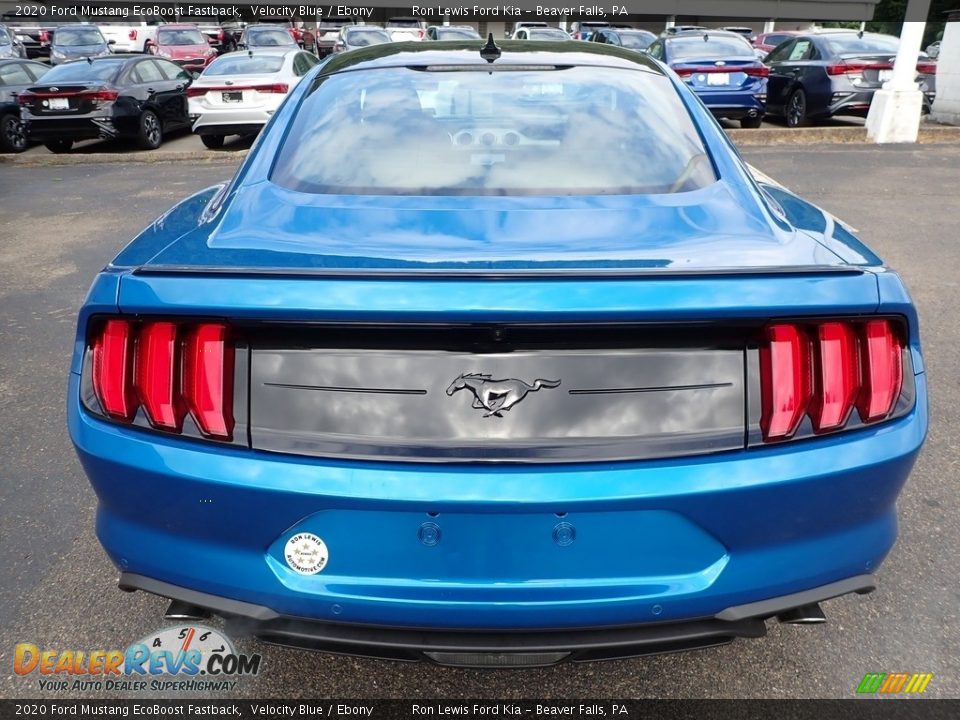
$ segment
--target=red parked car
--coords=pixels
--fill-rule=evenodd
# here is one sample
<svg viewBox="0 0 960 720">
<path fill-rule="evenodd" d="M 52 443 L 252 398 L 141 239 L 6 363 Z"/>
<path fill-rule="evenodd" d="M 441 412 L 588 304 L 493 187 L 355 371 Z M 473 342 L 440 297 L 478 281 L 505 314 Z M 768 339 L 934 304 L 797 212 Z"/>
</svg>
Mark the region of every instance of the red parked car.
<svg viewBox="0 0 960 720">
<path fill-rule="evenodd" d="M 752 39 L 752 44 L 758 49 L 766 53 L 770 52 L 776 47 L 785 41 L 790 39 L 797 35 L 801 34 L 801 31 L 775 31 L 768 33 L 759 34 Z"/>
<path fill-rule="evenodd" d="M 150 52 L 173 62 L 179 65 L 189 72 L 202 72 L 217 55 L 217 50 L 210 46 L 207 38 L 196 25 L 188 24 L 164 24 L 159 27 L 157 32 L 156 43 L 151 45 Z"/>
</svg>

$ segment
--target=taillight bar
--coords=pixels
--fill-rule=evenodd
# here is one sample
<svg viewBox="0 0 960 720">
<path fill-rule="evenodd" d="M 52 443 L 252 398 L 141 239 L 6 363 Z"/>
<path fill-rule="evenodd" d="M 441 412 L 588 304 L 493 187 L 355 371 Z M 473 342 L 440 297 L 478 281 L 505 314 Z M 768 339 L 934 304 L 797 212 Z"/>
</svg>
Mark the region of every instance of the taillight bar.
<svg viewBox="0 0 960 720">
<path fill-rule="evenodd" d="M 92 353 L 91 377 L 94 393 L 105 415 L 116 421 L 131 423 L 141 407 L 149 424 L 156 429 L 177 433 L 181 432 L 185 417 L 189 414 L 202 434 L 212 438 L 231 440 L 234 424 L 233 407 L 234 350 L 226 324 L 214 322 L 135 321 L 123 318 L 111 318 L 101 324 L 91 339 Z"/>
<path fill-rule="evenodd" d="M 282 83 L 276 83 L 274 84 L 231 86 L 192 86 L 187 89 L 187 97 L 193 97 L 202 96 L 209 92 L 224 92 L 250 90 L 256 91 L 262 93 L 271 93 L 286 94 L 289 90 L 289 85 Z"/>
<path fill-rule="evenodd" d="M 841 62 L 836 64 L 828 65 L 826 69 L 827 74 L 833 76 L 848 74 L 860 74 L 865 70 L 869 69 L 880 70 L 889 70 L 893 69 L 893 65 L 889 63 L 853 63 Z"/>
<path fill-rule="evenodd" d="M 106 101 L 115 101 L 118 97 L 118 92 L 114 90 L 81 90 L 73 92 L 66 91 L 50 92 L 33 92 L 29 91 L 22 93 L 17 97 L 20 104 L 28 104 L 37 99 L 62 98 L 74 98 L 83 100 Z"/>
<path fill-rule="evenodd" d="M 864 321 L 842 320 L 805 323 L 774 323 L 765 328 L 759 349 L 761 397 L 761 430 L 765 442 L 789 439 L 796 433 L 805 417 L 809 417 L 815 434 L 843 429 L 855 408 L 864 424 L 874 423 L 889 418 L 896 407 L 903 384 L 903 341 L 896 325 L 890 319 L 873 319 Z"/>
<path fill-rule="evenodd" d="M 695 74 L 731 73 L 743 73 L 749 76 L 756 77 L 769 77 L 769 69 L 765 66 L 705 66 L 703 67 L 682 68 L 675 70 L 680 77 L 688 77 Z"/>
</svg>

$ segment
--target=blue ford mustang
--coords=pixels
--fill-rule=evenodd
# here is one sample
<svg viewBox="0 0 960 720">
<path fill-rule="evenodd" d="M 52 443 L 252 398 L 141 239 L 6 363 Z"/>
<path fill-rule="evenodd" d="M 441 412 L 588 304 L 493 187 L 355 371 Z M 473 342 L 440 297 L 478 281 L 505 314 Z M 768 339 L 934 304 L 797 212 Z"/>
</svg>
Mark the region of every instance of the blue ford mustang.
<svg viewBox="0 0 960 720">
<path fill-rule="evenodd" d="M 340 55 L 313 71 L 293 90 L 231 181 L 183 200 L 148 227 L 97 276 L 79 317 L 68 396 L 70 434 L 99 499 L 97 534 L 120 573 L 120 587 L 170 598 L 169 618 L 216 614 L 266 640 L 317 650 L 463 665 L 537 665 L 702 647 L 765 634 L 765 621 L 822 622 L 821 600 L 874 589 L 874 574 L 896 539 L 896 501 L 926 434 L 927 405 L 917 315 L 901 279 L 833 217 L 769 181 L 756 180 L 692 90 L 653 59 L 602 44 L 491 43 L 389 44 Z"/>
</svg>

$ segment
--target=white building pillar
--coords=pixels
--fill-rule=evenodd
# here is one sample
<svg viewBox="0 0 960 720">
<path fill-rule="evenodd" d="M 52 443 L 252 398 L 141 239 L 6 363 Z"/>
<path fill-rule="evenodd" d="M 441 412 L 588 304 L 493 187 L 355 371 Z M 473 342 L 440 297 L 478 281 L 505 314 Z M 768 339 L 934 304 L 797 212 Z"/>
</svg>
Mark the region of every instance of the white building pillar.
<svg viewBox="0 0 960 720">
<path fill-rule="evenodd" d="M 917 141 L 923 102 L 923 96 L 915 81 L 918 58 L 926 22 L 904 22 L 900 40 L 900 44 L 894 67 L 892 79 L 874 94 L 866 121 L 868 137 L 876 143 L 912 143 Z M 929 7 L 929 0 L 911 0 L 911 5 L 916 2 L 926 6 L 923 16 Z"/>
<path fill-rule="evenodd" d="M 676 23 L 676 16 L 672 15 L 666 17 L 665 28 L 667 30 L 674 27 Z"/>
<path fill-rule="evenodd" d="M 937 122 L 954 125 L 960 125 L 960 10 L 949 13 L 937 60 L 936 95 L 932 108 L 931 119 Z"/>
<path fill-rule="evenodd" d="M 443 26 L 449 26 L 450 24 L 450 17 L 449 12 L 445 12 L 443 20 Z"/>
<path fill-rule="evenodd" d="M 775 19 L 769 19 L 764 22 L 763 30 L 762 31 L 764 34 L 773 32 L 775 28 Z"/>
</svg>

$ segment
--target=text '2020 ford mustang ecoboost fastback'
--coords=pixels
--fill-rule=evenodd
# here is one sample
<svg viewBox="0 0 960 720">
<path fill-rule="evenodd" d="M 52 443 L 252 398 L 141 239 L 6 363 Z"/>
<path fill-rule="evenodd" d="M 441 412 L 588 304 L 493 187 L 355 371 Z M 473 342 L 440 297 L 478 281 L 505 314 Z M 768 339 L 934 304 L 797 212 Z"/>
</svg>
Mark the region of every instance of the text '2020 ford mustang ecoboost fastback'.
<svg viewBox="0 0 960 720">
<path fill-rule="evenodd" d="M 69 387 L 69 431 L 99 499 L 96 533 L 121 573 L 119 585 L 171 598 L 180 617 L 214 612 L 267 640 L 318 650 L 466 665 L 536 665 L 701 647 L 764 634 L 766 620 L 817 621 L 821 600 L 867 591 L 897 532 L 895 502 L 925 437 L 927 406 L 917 315 L 901 280 L 838 221 L 773 183 L 755 181 L 707 110 L 674 74 L 652 59 L 602 44 L 475 42 L 383 45 L 340 55 L 308 74 L 283 104 L 233 179 L 186 199 L 149 226 L 98 275 L 80 314 Z"/>
</svg>

